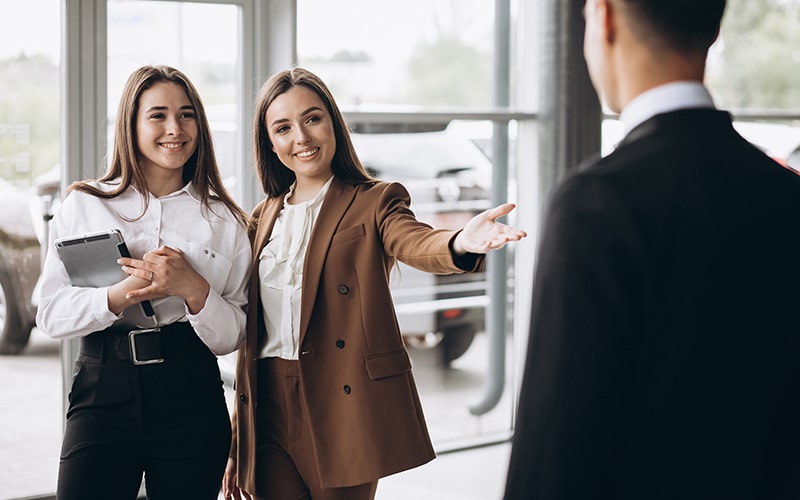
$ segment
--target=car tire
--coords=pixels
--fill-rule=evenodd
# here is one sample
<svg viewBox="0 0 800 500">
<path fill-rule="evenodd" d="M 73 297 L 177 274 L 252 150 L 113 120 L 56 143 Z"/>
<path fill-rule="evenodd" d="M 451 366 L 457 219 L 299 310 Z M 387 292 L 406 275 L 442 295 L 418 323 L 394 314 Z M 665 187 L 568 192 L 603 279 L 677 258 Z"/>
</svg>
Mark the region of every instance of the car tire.
<svg viewBox="0 0 800 500">
<path fill-rule="evenodd" d="M 469 325 L 461 325 L 449 328 L 443 332 L 443 337 L 439 346 L 441 353 L 443 365 L 447 367 L 455 360 L 464 355 L 471 345 L 477 333 L 475 329 Z"/>
<path fill-rule="evenodd" d="M 19 294 L 13 277 L 5 266 L 0 266 L 0 355 L 17 354 L 27 345 L 33 325 L 31 320 L 26 318 L 19 302 Z"/>
</svg>

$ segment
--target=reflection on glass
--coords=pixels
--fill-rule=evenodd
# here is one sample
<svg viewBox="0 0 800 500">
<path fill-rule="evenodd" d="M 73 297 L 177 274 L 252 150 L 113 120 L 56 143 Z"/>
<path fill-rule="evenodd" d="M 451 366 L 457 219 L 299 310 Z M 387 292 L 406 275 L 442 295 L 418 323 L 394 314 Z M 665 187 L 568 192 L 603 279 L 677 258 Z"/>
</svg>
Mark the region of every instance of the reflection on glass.
<svg viewBox="0 0 800 500">
<path fill-rule="evenodd" d="M 113 139 L 113 126 L 120 95 L 126 78 L 137 68 L 146 64 L 165 64 L 178 68 L 192 80 L 202 97 L 211 126 L 218 163 L 226 183 L 234 197 L 241 201 L 240 187 L 235 184 L 235 174 L 241 170 L 241 147 L 242 135 L 238 127 L 240 112 L 239 106 L 241 91 L 241 59 L 239 50 L 241 9 L 238 5 L 144 0 L 109 0 L 107 9 L 108 21 L 108 89 L 109 145 Z"/>
</svg>

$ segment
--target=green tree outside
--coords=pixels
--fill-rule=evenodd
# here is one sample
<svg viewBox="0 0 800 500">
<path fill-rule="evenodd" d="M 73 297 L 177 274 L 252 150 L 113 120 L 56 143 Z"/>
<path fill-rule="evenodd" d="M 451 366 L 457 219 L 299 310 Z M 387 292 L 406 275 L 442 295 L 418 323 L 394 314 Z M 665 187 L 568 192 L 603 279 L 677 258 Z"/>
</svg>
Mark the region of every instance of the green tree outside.
<svg viewBox="0 0 800 500">
<path fill-rule="evenodd" d="M 800 25 L 800 0 L 729 0 L 722 26 L 720 37 L 711 52 L 708 71 L 708 83 L 719 106 L 728 109 L 767 109 L 800 110 Z"/>
</svg>

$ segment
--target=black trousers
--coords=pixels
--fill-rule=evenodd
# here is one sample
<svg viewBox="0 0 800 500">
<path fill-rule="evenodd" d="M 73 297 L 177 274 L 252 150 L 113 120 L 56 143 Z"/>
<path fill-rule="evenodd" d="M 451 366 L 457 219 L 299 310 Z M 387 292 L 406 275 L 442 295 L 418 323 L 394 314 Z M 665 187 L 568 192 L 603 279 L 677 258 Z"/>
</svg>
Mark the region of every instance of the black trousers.
<svg viewBox="0 0 800 500">
<path fill-rule="evenodd" d="M 184 498 L 195 500 L 217 500 L 231 440 L 230 422 L 216 358 L 199 339 L 187 322 L 164 327 L 154 339 L 164 361 L 158 364 L 134 365 L 129 358 L 127 331 L 112 329 L 94 333 L 82 340 L 80 353 L 76 362 L 62 447 L 57 489 L 57 500 L 134 500 L 144 475 L 148 500 L 160 500 Z"/>
</svg>

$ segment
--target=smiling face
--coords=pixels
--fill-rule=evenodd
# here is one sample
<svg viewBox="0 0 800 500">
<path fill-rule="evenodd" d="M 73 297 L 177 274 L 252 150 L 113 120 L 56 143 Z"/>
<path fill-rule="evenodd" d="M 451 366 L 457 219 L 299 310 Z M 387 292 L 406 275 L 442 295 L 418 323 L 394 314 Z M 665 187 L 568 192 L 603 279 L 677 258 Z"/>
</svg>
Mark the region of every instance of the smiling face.
<svg viewBox="0 0 800 500">
<path fill-rule="evenodd" d="M 180 179 L 184 165 L 191 157 L 197 148 L 198 128 L 195 111 L 182 87 L 176 83 L 160 82 L 145 90 L 140 96 L 136 120 L 136 139 L 138 147 L 140 165 L 149 182 L 166 179 Z"/>
<path fill-rule="evenodd" d="M 336 141 L 332 119 L 321 99 L 310 88 L 300 85 L 291 88 L 275 98 L 267 109 L 265 120 L 273 152 L 286 167 L 294 172 L 299 186 L 325 183 L 332 174 L 332 162 L 336 149 Z"/>
</svg>

